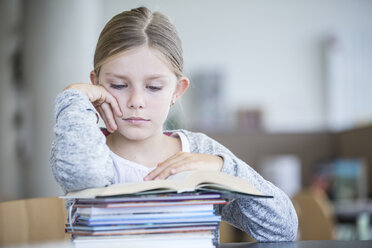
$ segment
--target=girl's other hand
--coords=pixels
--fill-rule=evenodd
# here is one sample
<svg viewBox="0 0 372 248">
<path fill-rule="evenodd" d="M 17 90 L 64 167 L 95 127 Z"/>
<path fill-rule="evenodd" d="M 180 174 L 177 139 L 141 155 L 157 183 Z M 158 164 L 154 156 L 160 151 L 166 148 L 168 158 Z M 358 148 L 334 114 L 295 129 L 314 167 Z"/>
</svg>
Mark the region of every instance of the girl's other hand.
<svg viewBox="0 0 372 248">
<path fill-rule="evenodd" d="M 77 84 L 72 84 L 66 87 L 64 90 L 71 89 L 71 88 L 79 90 L 85 93 L 102 118 L 105 124 L 107 129 L 110 133 L 114 132 L 117 128 L 116 122 L 114 118 L 114 114 L 119 117 L 123 116 L 118 103 L 115 97 L 108 92 L 103 86 L 98 85 L 94 85 L 86 83 L 79 83 Z"/>
<path fill-rule="evenodd" d="M 183 152 L 179 152 L 174 155 L 161 163 L 157 165 L 157 167 L 147 175 L 144 179 L 145 181 L 152 180 L 160 180 L 165 179 L 172 175 L 183 171 L 192 170 L 208 170 L 221 171 L 223 164 L 223 159 L 218 156 L 207 154 L 203 154 Z"/>
</svg>

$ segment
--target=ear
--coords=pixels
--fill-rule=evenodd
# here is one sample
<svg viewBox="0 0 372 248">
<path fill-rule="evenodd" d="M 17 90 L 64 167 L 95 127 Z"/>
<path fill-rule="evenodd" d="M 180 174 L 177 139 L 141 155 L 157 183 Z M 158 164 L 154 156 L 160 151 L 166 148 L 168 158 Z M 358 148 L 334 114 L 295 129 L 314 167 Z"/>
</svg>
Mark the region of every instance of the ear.
<svg viewBox="0 0 372 248">
<path fill-rule="evenodd" d="M 97 77 L 95 72 L 93 69 L 90 73 L 90 78 L 91 82 L 93 85 L 97 85 L 99 84 L 98 81 L 98 77 Z"/>
<path fill-rule="evenodd" d="M 175 101 L 183 95 L 186 91 L 189 86 L 190 82 L 188 78 L 186 77 L 181 77 L 178 81 L 175 91 L 173 95 L 173 101 Z"/>
</svg>

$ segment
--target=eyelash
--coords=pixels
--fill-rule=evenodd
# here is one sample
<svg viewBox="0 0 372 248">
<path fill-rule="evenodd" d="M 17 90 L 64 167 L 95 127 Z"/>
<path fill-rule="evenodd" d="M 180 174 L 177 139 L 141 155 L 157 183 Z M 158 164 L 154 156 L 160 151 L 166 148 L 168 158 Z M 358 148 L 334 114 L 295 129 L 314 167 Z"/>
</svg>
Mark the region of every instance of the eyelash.
<svg viewBox="0 0 372 248">
<path fill-rule="evenodd" d="M 127 85 L 123 85 L 119 84 L 121 85 L 111 84 L 111 86 L 110 84 L 111 88 L 116 89 L 122 89 L 127 87 Z"/>
<path fill-rule="evenodd" d="M 153 86 L 146 86 L 146 88 L 150 89 L 152 91 L 158 91 L 162 89 L 161 87 Z"/>
<path fill-rule="evenodd" d="M 121 85 L 111 84 L 110 86 L 111 88 L 120 90 L 121 89 L 129 87 L 126 85 Z M 152 91 L 158 91 L 162 89 L 162 87 L 152 86 L 146 86 L 146 88 Z"/>
</svg>

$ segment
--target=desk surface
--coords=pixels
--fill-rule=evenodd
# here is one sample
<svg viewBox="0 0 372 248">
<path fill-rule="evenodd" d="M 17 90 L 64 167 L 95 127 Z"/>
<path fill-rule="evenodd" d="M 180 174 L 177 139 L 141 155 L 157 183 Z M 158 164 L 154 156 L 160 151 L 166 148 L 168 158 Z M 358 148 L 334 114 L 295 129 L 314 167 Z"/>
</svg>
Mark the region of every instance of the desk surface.
<svg viewBox="0 0 372 248">
<path fill-rule="evenodd" d="M 325 241 L 302 241 L 288 242 L 266 243 L 228 243 L 220 244 L 219 248 L 372 248 L 372 240 L 366 241 L 337 241 L 327 240 Z M 55 243 L 31 244 L 15 246 L 4 246 L 4 248 L 8 247 L 11 248 L 45 248 L 49 247 L 58 248 L 71 248 L 75 247 L 69 242 L 57 242 Z M 105 248 L 110 246 L 102 244 Z"/>
<path fill-rule="evenodd" d="M 337 248 L 372 248 L 372 240 L 364 241 L 340 241 L 326 240 L 324 241 L 302 241 L 288 242 L 266 243 L 237 243 L 221 244 L 219 248 Z"/>
</svg>

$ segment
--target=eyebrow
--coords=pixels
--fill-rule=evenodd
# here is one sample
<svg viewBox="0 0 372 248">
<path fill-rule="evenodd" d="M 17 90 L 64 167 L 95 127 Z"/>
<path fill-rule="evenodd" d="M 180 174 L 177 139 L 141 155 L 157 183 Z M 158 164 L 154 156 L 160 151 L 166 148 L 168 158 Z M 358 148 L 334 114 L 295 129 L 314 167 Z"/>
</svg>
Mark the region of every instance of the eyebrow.
<svg viewBox="0 0 372 248">
<path fill-rule="evenodd" d="M 116 77 L 117 78 L 125 80 L 129 80 L 128 79 L 125 75 L 120 75 L 112 73 L 105 73 L 106 76 Z"/>
<path fill-rule="evenodd" d="M 150 75 L 146 77 L 146 80 L 150 80 L 162 78 L 166 78 L 167 77 L 166 75 L 158 74 L 152 74 L 154 75 Z M 113 73 L 105 73 L 106 76 L 111 76 L 121 79 L 129 81 L 129 78 L 128 77 L 124 75 L 120 75 Z"/>
</svg>

